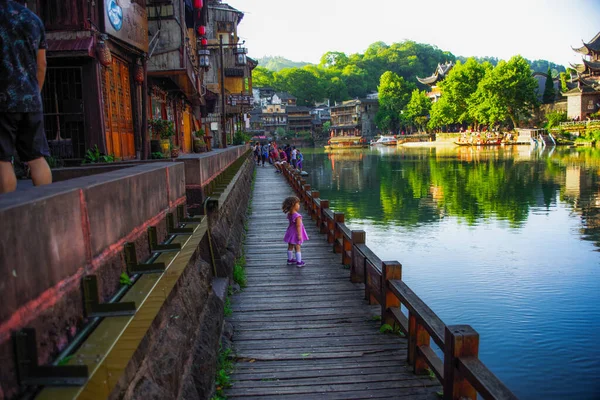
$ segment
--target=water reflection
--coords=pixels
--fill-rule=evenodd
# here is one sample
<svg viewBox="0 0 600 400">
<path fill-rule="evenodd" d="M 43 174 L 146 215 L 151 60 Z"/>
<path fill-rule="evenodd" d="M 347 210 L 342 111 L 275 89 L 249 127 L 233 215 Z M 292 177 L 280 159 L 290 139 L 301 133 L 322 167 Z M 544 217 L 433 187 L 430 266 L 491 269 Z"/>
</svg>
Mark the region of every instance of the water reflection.
<svg viewBox="0 0 600 400">
<path fill-rule="evenodd" d="M 572 205 L 574 211 L 581 214 L 586 225 L 586 239 L 600 239 L 589 230 L 598 228 L 595 220 L 599 204 L 599 162 L 589 166 L 584 162 L 591 159 L 587 153 L 569 149 L 554 152 L 538 150 L 529 146 L 510 146 L 495 148 L 451 147 L 447 148 L 379 148 L 368 151 L 352 150 L 323 154 L 317 151 L 306 153 L 307 164 L 311 169 L 312 186 L 319 188 L 323 197 L 333 195 L 338 208 L 346 212 L 348 218 L 359 217 L 381 224 L 392 221 L 408 226 L 437 221 L 444 217 L 453 216 L 469 225 L 490 218 L 509 221 L 511 227 L 518 227 L 524 223 L 532 209 L 551 209 L 559 200 Z"/>
<path fill-rule="evenodd" d="M 598 398 L 600 384 L 583 377 L 600 375 L 600 346 L 596 344 L 600 330 L 600 260 L 597 250 L 600 246 L 600 151 L 593 149 L 538 149 L 526 146 L 491 148 L 450 147 L 446 148 L 385 148 L 327 154 L 317 150 L 304 152 L 311 186 L 319 189 L 322 197 L 330 200 L 333 210 L 344 212 L 350 229 L 364 229 L 367 233 L 367 243 L 382 259 L 399 260 L 404 265 L 403 278 L 447 324 L 471 324 L 481 335 L 480 357 L 522 399 Z"/>
</svg>

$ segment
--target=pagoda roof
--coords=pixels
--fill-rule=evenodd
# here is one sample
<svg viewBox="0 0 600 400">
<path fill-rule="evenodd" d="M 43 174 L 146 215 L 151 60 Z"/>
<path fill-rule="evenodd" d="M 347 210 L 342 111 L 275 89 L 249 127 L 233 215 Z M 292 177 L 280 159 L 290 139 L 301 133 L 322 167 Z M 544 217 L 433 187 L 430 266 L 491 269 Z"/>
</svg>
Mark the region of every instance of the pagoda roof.
<svg viewBox="0 0 600 400">
<path fill-rule="evenodd" d="M 600 94 L 600 91 L 597 90 L 590 86 L 580 86 L 572 89 L 566 92 L 562 92 L 562 95 L 566 96 L 570 96 L 584 94 L 590 93 L 591 94 Z"/>
<path fill-rule="evenodd" d="M 589 42 L 584 42 L 582 47 L 577 48 L 573 48 L 573 50 L 577 52 L 585 55 L 589 55 L 593 52 L 600 52 L 600 32 L 598 32 L 594 38 Z"/>
<path fill-rule="evenodd" d="M 443 64 L 438 64 L 438 65 L 434 73 L 430 76 L 425 78 L 421 78 L 417 77 L 417 79 L 420 83 L 425 84 L 431 86 L 444 79 L 447 74 L 452 68 L 454 65 L 451 61 Z"/>
<path fill-rule="evenodd" d="M 588 61 L 584 59 L 585 60 L 582 60 L 584 64 L 587 68 L 588 69 L 592 71 L 600 71 L 600 62 L 596 62 Z"/>
</svg>

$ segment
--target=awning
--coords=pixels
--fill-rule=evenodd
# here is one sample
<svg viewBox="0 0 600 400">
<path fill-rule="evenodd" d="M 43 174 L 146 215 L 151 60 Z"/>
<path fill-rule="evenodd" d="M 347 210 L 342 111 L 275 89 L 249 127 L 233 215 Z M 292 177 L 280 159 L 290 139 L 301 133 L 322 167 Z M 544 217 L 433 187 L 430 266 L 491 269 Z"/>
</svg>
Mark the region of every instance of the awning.
<svg viewBox="0 0 600 400">
<path fill-rule="evenodd" d="M 84 38 L 73 39 L 55 40 L 53 39 L 47 40 L 48 47 L 47 52 L 47 57 L 73 57 L 84 56 L 95 57 L 94 50 L 94 37 L 86 37 Z"/>
</svg>

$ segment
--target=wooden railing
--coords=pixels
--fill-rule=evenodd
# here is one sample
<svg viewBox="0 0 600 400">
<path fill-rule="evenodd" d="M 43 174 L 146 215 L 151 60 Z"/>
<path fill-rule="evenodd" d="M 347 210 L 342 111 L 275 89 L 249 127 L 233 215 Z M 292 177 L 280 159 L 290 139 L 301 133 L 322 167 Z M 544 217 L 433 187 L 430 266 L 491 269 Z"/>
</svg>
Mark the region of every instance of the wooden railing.
<svg viewBox="0 0 600 400">
<path fill-rule="evenodd" d="M 478 358 L 479 334 L 468 325 L 457 325 L 447 326 L 402 280 L 402 265 L 396 261 L 381 261 L 366 245 L 366 233 L 361 230 L 351 230 L 344 224 L 344 214 L 333 212 L 329 207 L 329 201 L 320 198 L 320 193 L 314 189 L 288 164 L 277 164 L 279 168 L 297 194 L 311 218 L 322 233 L 326 234 L 328 243 L 332 244 L 334 253 L 341 253 L 341 263 L 350 267 L 350 280 L 355 283 L 364 283 L 365 299 L 371 304 L 379 304 L 381 308 L 381 323 L 400 329 L 408 338 L 408 352 L 407 361 L 414 369 L 415 374 L 428 374 L 431 370 L 443 386 L 443 399 L 477 398 L 477 393 L 485 399 L 516 399 L 516 397 Z M 437 345 L 443 354 L 443 360 L 431 348 L 431 339 Z M 405 315 L 401 306 L 408 310 Z"/>
</svg>

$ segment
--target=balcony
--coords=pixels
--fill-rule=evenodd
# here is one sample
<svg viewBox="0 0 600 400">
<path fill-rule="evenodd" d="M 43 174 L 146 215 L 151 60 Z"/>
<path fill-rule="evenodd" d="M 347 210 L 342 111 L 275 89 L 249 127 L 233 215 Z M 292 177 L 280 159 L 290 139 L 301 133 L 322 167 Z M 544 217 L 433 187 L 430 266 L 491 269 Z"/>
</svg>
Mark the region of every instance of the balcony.
<svg viewBox="0 0 600 400">
<path fill-rule="evenodd" d="M 155 53 L 148 61 L 148 75 L 151 77 L 165 77 L 170 78 L 173 82 L 190 100 L 199 97 L 198 82 L 198 77 L 192 61 L 190 51 L 187 46 L 182 46 L 183 50 L 183 57 L 181 57 L 181 48 L 175 48 L 169 51 Z"/>
</svg>

